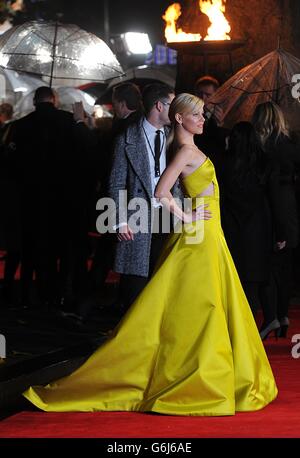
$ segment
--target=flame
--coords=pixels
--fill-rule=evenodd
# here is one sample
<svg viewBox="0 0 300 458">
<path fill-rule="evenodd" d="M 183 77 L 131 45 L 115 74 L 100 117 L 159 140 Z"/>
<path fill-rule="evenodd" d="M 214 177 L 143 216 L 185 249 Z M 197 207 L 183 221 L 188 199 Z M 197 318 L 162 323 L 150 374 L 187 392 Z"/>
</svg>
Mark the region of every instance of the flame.
<svg viewBox="0 0 300 458">
<path fill-rule="evenodd" d="M 203 13 L 207 15 L 211 23 L 211 25 L 208 30 L 208 33 L 204 40 L 229 40 L 231 39 L 229 35 L 231 28 L 223 13 L 225 13 L 226 8 L 225 6 L 226 0 L 199 0 L 199 5 L 200 9 Z"/>
<path fill-rule="evenodd" d="M 177 29 L 176 23 L 181 14 L 181 7 L 179 3 L 174 3 L 168 7 L 163 18 L 166 23 L 165 31 L 165 35 L 167 42 L 178 42 L 178 41 L 182 42 L 201 41 L 201 34 L 195 34 L 187 33 L 183 32 L 181 28 Z"/>
<path fill-rule="evenodd" d="M 231 29 L 230 25 L 224 15 L 226 8 L 225 6 L 226 0 L 199 0 L 199 7 L 202 13 L 207 15 L 212 25 L 208 28 L 208 33 L 204 40 L 229 40 L 231 39 L 229 35 Z M 174 3 L 168 7 L 163 18 L 166 22 L 165 35 L 167 42 L 180 42 L 201 41 L 201 34 L 184 33 L 181 28 L 177 29 L 176 23 L 181 14 L 181 7 L 179 3 Z"/>
</svg>

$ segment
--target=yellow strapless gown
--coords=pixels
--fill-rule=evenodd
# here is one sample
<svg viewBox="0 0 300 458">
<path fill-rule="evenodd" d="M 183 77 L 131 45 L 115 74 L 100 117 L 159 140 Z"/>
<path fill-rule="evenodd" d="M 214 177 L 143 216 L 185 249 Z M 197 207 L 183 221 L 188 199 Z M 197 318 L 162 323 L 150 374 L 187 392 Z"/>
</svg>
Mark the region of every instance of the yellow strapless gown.
<svg viewBox="0 0 300 458">
<path fill-rule="evenodd" d="M 220 222 L 218 186 L 213 165 L 208 158 L 200 167 L 182 181 L 186 194 L 193 198 L 214 182 L 215 195 L 203 198 L 208 204 L 213 216 L 211 220 L 187 225 L 184 232 L 171 234 L 163 251 L 154 276 L 123 318 L 110 338 L 74 373 L 44 387 L 31 387 L 24 393 L 25 397 L 42 410 L 49 411 L 132 411 L 153 412 L 175 415 L 204 415 L 209 416 L 232 415 L 237 411 L 254 411 L 262 408 L 276 398 L 277 390 L 272 372 L 254 320 L 225 240 Z M 201 240 L 190 243 L 193 232 L 198 223 Z"/>
</svg>

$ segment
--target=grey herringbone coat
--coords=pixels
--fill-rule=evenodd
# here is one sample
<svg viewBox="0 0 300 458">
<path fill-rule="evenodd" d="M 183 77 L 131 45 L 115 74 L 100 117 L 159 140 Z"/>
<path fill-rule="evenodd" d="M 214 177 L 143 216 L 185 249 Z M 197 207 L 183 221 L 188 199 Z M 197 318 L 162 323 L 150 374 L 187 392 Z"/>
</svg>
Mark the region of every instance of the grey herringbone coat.
<svg viewBox="0 0 300 458">
<path fill-rule="evenodd" d="M 151 198 L 154 197 L 152 191 L 149 158 L 146 144 L 142 129 L 142 124 L 143 120 L 128 127 L 126 131 L 118 137 L 114 150 L 113 164 L 109 181 L 109 196 L 114 199 L 117 209 L 117 223 L 122 221 L 118 209 L 119 190 L 127 190 L 127 202 L 136 197 L 145 199 L 148 203 L 148 229 L 147 233 L 135 233 L 133 241 L 127 241 L 117 242 L 115 251 L 114 270 L 120 273 L 148 277 L 151 245 Z M 173 193 L 181 197 L 177 184 Z M 135 212 L 128 210 L 128 219 Z M 166 129 L 166 136 L 168 133 L 168 129 Z"/>
</svg>

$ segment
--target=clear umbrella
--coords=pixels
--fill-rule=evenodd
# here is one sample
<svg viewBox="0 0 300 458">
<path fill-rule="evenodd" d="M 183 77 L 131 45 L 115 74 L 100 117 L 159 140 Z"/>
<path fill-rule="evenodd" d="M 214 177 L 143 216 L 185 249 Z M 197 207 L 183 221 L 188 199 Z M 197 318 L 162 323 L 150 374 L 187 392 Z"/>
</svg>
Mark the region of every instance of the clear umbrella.
<svg viewBox="0 0 300 458">
<path fill-rule="evenodd" d="M 173 69 L 162 69 L 150 66 L 143 65 L 145 66 L 134 67 L 125 71 L 124 75 L 111 81 L 106 89 L 99 87 L 100 85 L 90 85 L 82 90 L 92 93 L 93 91 L 97 96 L 97 86 L 98 86 L 98 93 L 97 102 L 101 105 L 111 104 L 112 100 L 112 92 L 114 86 L 120 83 L 129 82 L 134 83 L 142 90 L 147 85 L 153 83 L 159 82 L 164 83 L 168 85 L 172 88 L 176 87 L 175 86 L 176 80 L 176 75 Z"/>
<path fill-rule="evenodd" d="M 62 24 L 55 22 L 33 21 L 14 27 L 0 37 L 0 66 L 22 72 L 27 72 L 47 78 L 51 87 L 53 80 L 73 80 L 102 82 L 123 75 L 123 70 L 115 56 L 104 41 L 72 24 Z"/>
<path fill-rule="evenodd" d="M 78 89 L 70 87 L 60 87 L 55 89 L 58 97 L 58 108 L 71 112 L 73 111 L 73 104 L 76 102 L 82 102 L 84 110 L 91 116 L 94 110 L 95 98 L 84 92 Z M 34 97 L 35 91 L 33 91 L 24 97 L 16 104 L 15 109 L 15 117 L 19 118 L 24 116 L 35 110 L 33 101 Z"/>
<path fill-rule="evenodd" d="M 91 116 L 94 110 L 95 101 L 96 99 L 90 95 L 84 92 L 79 89 L 71 87 L 60 87 L 55 89 L 57 93 L 58 97 L 59 108 L 67 111 L 72 112 L 73 110 L 73 104 L 76 102 L 82 102 L 84 110 Z"/>
<path fill-rule="evenodd" d="M 149 82 L 159 81 L 168 85 L 173 88 L 175 87 L 176 79 L 176 75 L 173 70 L 167 69 L 162 70 L 161 68 L 160 68 L 145 65 L 137 67 L 131 68 L 126 70 L 123 75 L 109 83 L 109 88 L 116 84 L 126 82 L 128 81 L 133 82 L 137 82 L 142 81 Z"/>
<path fill-rule="evenodd" d="M 15 105 L 22 97 L 41 86 L 45 83 L 39 78 L 26 74 L 22 74 L 15 71 L 6 69 L 0 68 L 0 102 L 7 102 Z"/>
<path fill-rule="evenodd" d="M 294 98 L 292 94 L 293 83 L 292 79 L 295 74 L 300 74 L 300 60 L 291 54 L 281 49 L 277 49 L 242 69 L 221 86 L 210 101 L 212 109 L 214 104 L 219 104 L 222 108 L 225 116 L 224 123 L 227 127 L 232 127 L 237 121 L 250 121 L 257 105 L 266 101 L 273 100 L 281 107 L 290 126 L 293 130 L 300 131 L 300 106 L 299 99 Z"/>
</svg>

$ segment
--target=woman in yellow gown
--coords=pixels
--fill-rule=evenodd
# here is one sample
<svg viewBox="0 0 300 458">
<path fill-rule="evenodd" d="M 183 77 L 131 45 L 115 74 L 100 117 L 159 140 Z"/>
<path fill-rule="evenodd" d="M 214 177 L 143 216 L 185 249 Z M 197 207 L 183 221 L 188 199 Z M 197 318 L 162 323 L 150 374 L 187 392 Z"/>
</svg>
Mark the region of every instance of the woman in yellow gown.
<svg viewBox="0 0 300 458">
<path fill-rule="evenodd" d="M 203 131 L 203 101 L 186 93 L 175 98 L 171 105 L 169 115 L 172 122 L 174 137 L 173 148 L 176 152 L 174 158 L 163 174 L 156 189 L 156 197 L 184 223 L 182 231 L 171 233 L 152 278 L 121 321 L 110 338 L 78 369 L 70 375 L 43 387 L 31 387 L 24 393 L 25 397 L 42 410 L 49 411 L 130 411 L 153 412 L 175 415 L 204 415 L 208 416 L 233 415 L 237 411 L 255 411 L 262 408 L 276 398 L 277 390 L 273 375 L 253 317 L 224 238 L 220 221 L 218 185 L 213 165 L 194 144 L 193 135 Z M 193 212 L 188 213 L 181 210 L 172 197 L 170 190 L 179 176 L 185 193 L 193 199 Z M 204 210 L 203 201 L 209 208 L 211 219 Z"/>
</svg>

